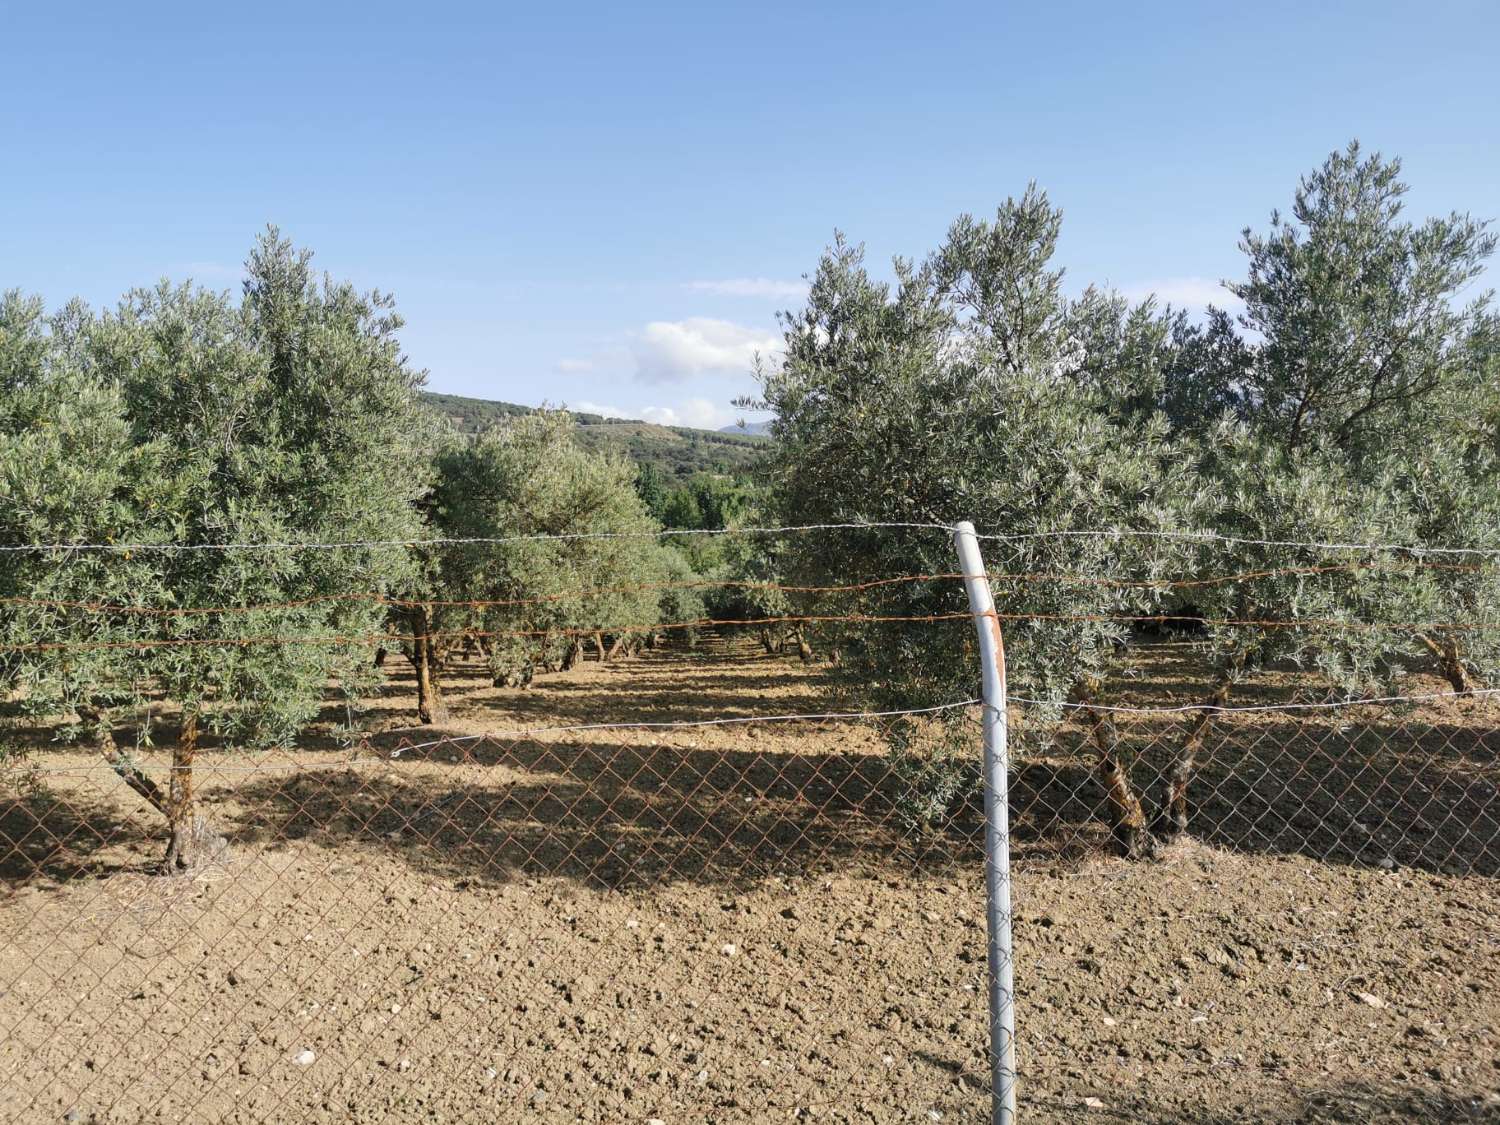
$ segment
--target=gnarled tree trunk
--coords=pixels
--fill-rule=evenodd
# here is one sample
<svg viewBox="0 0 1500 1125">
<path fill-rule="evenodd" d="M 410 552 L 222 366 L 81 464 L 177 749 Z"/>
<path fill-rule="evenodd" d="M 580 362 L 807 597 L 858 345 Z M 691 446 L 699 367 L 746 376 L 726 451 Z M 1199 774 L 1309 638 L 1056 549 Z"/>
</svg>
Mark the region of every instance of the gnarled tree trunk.
<svg viewBox="0 0 1500 1125">
<path fill-rule="evenodd" d="M 759 640 L 767 655 L 774 655 L 776 651 L 776 646 L 773 640 L 771 630 L 765 626 L 761 626 L 758 631 Z"/>
<path fill-rule="evenodd" d="M 565 649 L 560 667 L 562 671 L 570 671 L 575 667 L 582 655 L 582 645 L 576 637 L 570 638 Z"/>
<path fill-rule="evenodd" d="M 198 834 L 195 830 L 194 803 L 194 763 L 197 749 L 198 717 L 196 712 L 189 711 L 185 714 L 180 732 L 174 748 L 166 811 L 169 823 L 170 839 L 163 866 L 169 871 L 190 869 L 196 861 Z"/>
<path fill-rule="evenodd" d="M 607 657 L 603 632 L 595 630 L 593 637 L 599 662 L 602 663 L 606 661 Z"/>
<path fill-rule="evenodd" d="M 120 750 L 113 737 L 107 711 L 89 705 L 77 708 L 81 720 L 98 726 L 98 744 L 103 757 L 127 785 L 167 819 L 170 835 L 162 872 L 169 874 L 190 869 L 204 861 L 222 856 L 227 850 L 228 844 L 195 809 L 193 768 L 197 745 L 197 714 L 188 712 L 174 750 L 171 779 L 166 790 L 142 771 L 128 755 Z"/>
<path fill-rule="evenodd" d="M 1111 831 L 1121 855 L 1131 859 L 1149 858 L 1154 850 L 1141 800 L 1135 791 L 1121 747 L 1118 729 L 1109 712 L 1087 705 L 1097 698 L 1101 685 L 1097 678 L 1089 677 L 1080 687 L 1074 698 L 1084 705 L 1083 714 L 1089 728 L 1089 737 L 1097 752 L 1096 771 L 1106 797 Z"/>
<path fill-rule="evenodd" d="M 804 664 L 812 662 L 814 656 L 813 650 L 806 639 L 803 631 L 800 627 L 795 630 L 794 635 L 799 658 Z"/>
<path fill-rule="evenodd" d="M 167 798 L 157 783 L 138 768 L 130 757 L 120 751 L 114 739 L 108 711 L 90 706 L 78 706 L 77 711 L 83 722 L 94 725 L 98 729 L 97 740 L 102 755 L 114 771 L 135 792 L 165 816 L 168 812 Z"/>
<path fill-rule="evenodd" d="M 1196 760 L 1207 738 L 1217 709 L 1226 705 L 1235 680 L 1243 664 L 1243 657 L 1238 657 L 1222 675 L 1221 679 L 1192 720 L 1174 762 L 1164 778 L 1162 804 L 1156 823 L 1156 834 L 1165 841 L 1174 841 L 1186 833 L 1188 825 L 1187 793 L 1196 765 Z"/>
<path fill-rule="evenodd" d="M 1438 670 L 1450 684 L 1456 694 L 1467 695 L 1483 686 L 1469 673 L 1458 639 L 1450 634 L 1436 638 L 1420 633 L 1417 638 L 1436 658 Z"/>
</svg>

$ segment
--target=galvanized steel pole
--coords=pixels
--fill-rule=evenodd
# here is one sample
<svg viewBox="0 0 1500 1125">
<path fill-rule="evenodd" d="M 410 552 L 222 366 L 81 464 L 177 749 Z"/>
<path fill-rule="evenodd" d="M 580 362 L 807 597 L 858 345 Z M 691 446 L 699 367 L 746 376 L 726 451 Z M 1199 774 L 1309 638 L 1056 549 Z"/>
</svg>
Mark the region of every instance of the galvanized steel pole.
<svg viewBox="0 0 1500 1125">
<path fill-rule="evenodd" d="M 999 620 L 973 525 L 966 521 L 956 525 L 954 540 L 977 630 L 982 673 L 985 831 L 986 912 L 988 939 L 990 1040 L 992 1080 L 992 1122 L 996 1125 L 1013 1125 L 1016 1121 L 1016 1090 L 1014 1001 L 1008 807 L 1008 771 L 1006 677 L 1003 641 Z"/>
</svg>

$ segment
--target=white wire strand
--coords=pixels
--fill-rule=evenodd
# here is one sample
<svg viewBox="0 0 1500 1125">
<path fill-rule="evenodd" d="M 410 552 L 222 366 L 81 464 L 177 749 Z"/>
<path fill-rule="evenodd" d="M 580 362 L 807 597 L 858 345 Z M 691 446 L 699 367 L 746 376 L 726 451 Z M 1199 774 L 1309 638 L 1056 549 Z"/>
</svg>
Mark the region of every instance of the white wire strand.
<svg viewBox="0 0 1500 1125">
<path fill-rule="evenodd" d="M 65 543 L 0 546 L 0 552 L 174 552 L 252 550 L 327 550 L 368 548 L 488 545 L 545 541 L 652 539 L 681 536 L 773 535 L 822 531 L 898 529 L 940 530 L 951 535 L 955 529 L 947 524 L 914 522 L 851 522 L 804 525 L 710 529 L 666 529 L 636 532 L 588 532 L 465 538 L 437 538 L 413 540 L 369 540 L 326 542 L 230 542 L 189 544 L 99 543 Z"/>
<path fill-rule="evenodd" d="M 903 530 L 930 530 L 953 534 L 955 526 L 939 522 L 875 521 L 712 529 L 664 529 L 636 532 L 588 532 L 464 538 L 438 538 L 407 540 L 360 540 L 325 542 L 228 542 L 185 544 L 156 543 L 68 543 L 0 545 L 0 553 L 97 552 L 109 553 L 284 550 L 329 550 L 373 548 L 501 545 L 524 542 L 641 539 L 659 539 L 684 536 L 778 535 L 828 531 Z M 1355 543 L 1237 537 L 1210 531 L 1178 530 L 1101 529 L 1097 530 L 1064 530 L 1022 533 L 978 533 L 977 538 L 991 542 L 1018 542 L 1088 538 L 1105 539 L 1138 538 L 1224 543 L 1242 546 L 1276 547 L 1326 551 L 1407 553 L 1415 556 L 1432 555 L 1500 558 L 1500 548 L 1448 547 L 1390 543 Z"/>
<path fill-rule="evenodd" d="M 378 761 L 395 761 L 408 752 L 469 743 L 496 740 L 518 740 L 544 734 L 561 734 L 623 729 L 646 730 L 671 730 L 765 723 L 828 721 L 846 721 L 855 722 L 915 715 L 927 715 L 980 705 L 981 700 L 974 698 L 930 707 L 873 712 L 859 711 L 740 716 L 695 720 L 610 722 L 586 724 L 548 725 L 443 737 L 420 743 L 399 746 Z M 117 773 L 107 762 L 84 766 L 36 767 L 29 772 L 47 774 L 61 774 L 99 772 Z M 293 769 L 309 768 L 307 763 L 270 764 L 235 766 L 203 765 L 208 771 L 253 772 L 274 768 Z M 354 761 L 351 757 L 329 765 L 346 765 Z"/>
<path fill-rule="evenodd" d="M 675 730 L 768 723 L 831 721 L 856 722 L 945 712 L 984 705 L 981 699 L 973 698 L 929 707 L 872 712 L 854 711 L 724 717 L 702 720 L 644 721 L 536 726 L 445 737 L 397 747 L 386 757 L 370 760 L 385 762 L 398 760 L 403 754 L 440 747 L 496 740 L 517 740 L 544 734 L 580 733 L 607 730 Z M 1500 695 L 1500 688 L 1475 689 L 1461 695 L 1451 692 L 1369 697 L 1338 701 L 1229 706 L 1189 704 L 1154 706 L 1111 705 L 1050 701 L 1010 695 L 1007 702 L 1027 706 L 1099 711 L 1116 714 L 1251 713 L 1350 709 L 1361 706 L 1423 703 Z M 216 772 L 262 772 L 275 769 L 304 770 L 353 765 L 358 759 L 351 757 L 328 762 L 288 762 L 238 766 L 205 763 L 204 769 Z M 51 767 L 23 765 L 16 767 L 32 774 L 57 775 L 118 772 L 106 762 L 88 765 Z M 153 763 L 136 763 L 141 768 L 152 768 Z"/>
<path fill-rule="evenodd" d="M 1226 705 L 1186 704 L 1163 706 L 1108 705 L 1031 699 L 1009 695 L 1008 702 L 1032 706 L 1120 713 L 1156 714 L 1213 712 L 1218 713 L 1254 713 L 1305 710 L 1353 708 L 1364 705 L 1378 705 L 1431 702 L 1441 700 L 1457 700 L 1500 694 L 1500 688 L 1474 689 L 1462 694 L 1451 692 L 1361 698 L 1339 701 L 1231 706 Z"/>
<path fill-rule="evenodd" d="M 1103 530 L 1064 530 L 1015 534 L 979 533 L 977 539 L 996 542 L 1019 542 L 1043 539 L 1092 538 L 1139 538 L 1215 542 L 1244 546 L 1282 547 L 1315 550 L 1359 552 L 1405 552 L 1415 555 L 1449 555 L 1493 558 L 1500 557 L 1500 548 L 1448 547 L 1386 543 L 1348 543 L 1248 538 L 1226 535 L 1213 531 L 1107 529 Z"/>
</svg>

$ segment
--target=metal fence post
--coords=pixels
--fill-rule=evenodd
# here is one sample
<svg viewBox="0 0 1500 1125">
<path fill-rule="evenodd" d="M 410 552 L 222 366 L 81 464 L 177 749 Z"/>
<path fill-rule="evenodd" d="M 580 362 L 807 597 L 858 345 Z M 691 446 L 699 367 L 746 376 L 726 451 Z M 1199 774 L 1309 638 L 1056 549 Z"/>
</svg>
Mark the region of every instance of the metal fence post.
<svg viewBox="0 0 1500 1125">
<path fill-rule="evenodd" d="M 1013 1125 L 1016 1121 L 1016 1091 L 1014 999 L 1008 808 L 1008 766 L 1005 656 L 1000 625 L 973 524 L 965 520 L 954 527 L 954 541 L 977 631 L 982 670 L 985 831 L 986 910 L 988 941 L 990 1042 L 992 1081 L 992 1122 L 996 1125 Z"/>
</svg>

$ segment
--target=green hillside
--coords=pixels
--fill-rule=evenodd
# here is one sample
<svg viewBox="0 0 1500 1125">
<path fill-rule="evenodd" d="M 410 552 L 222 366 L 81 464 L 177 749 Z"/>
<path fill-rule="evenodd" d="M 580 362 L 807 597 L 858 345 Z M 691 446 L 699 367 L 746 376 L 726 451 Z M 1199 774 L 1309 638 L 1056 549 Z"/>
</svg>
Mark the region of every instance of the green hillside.
<svg viewBox="0 0 1500 1125">
<path fill-rule="evenodd" d="M 574 412 L 580 443 L 592 450 L 617 449 L 639 464 L 652 464 L 671 477 L 686 478 L 703 471 L 742 474 L 752 471 L 768 447 L 768 439 L 761 435 L 724 433 L 687 427 L 664 426 L 637 420 L 610 419 L 594 414 Z M 533 408 L 511 403 L 427 391 L 424 396 L 431 406 L 451 418 L 462 433 L 477 433 L 503 422 L 506 418 L 531 412 Z"/>
</svg>

